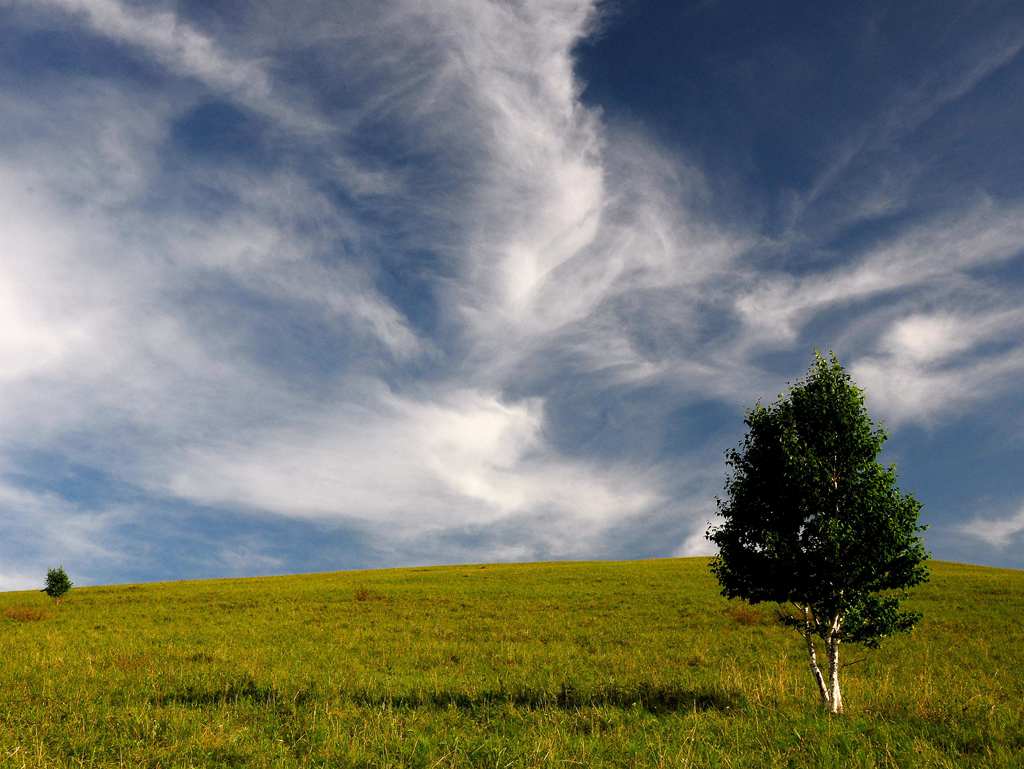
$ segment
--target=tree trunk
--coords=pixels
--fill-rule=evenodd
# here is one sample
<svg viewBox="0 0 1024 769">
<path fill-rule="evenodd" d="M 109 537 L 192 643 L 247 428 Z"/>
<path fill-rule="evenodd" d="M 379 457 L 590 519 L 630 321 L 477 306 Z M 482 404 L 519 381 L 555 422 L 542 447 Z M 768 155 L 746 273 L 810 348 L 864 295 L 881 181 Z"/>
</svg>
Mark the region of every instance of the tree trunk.
<svg viewBox="0 0 1024 769">
<path fill-rule="evenodd" d="M 837 614 L 832 620 L 827 629 L 826 645 L 828 661 L 828 680 L 826 680 L 817 661 L 816 648 L 813 637 L 817 624 L 809 607 L 802 607 L 805 616 L 804 634 L 809 660 L 809 666 L 818 688 L 822 704 L 831 714 L 841 714 L 843 710 L 842 696 L 839 679 L 839 662 L 840 630 L 842 618 L 841 614 Z"/>
<path fill-rule="evenodd" d="M 838 612 L 833 618 L 829 626 L 826 641 L 829 665 L 828 702 L 830 713 L 839 714 L 843 712 L 842 698 L 839 680 L 839 647 L 841 642 L 839 632 L 841 625 L 842 615 Z"/>
<path fill-rule="evenodd" d="M 823 705 L 830 708 L 830 692 L 817 661 L 816 649 L 813 639 L 809 608 L 804 607 L 805 622 L 804 633 L 809 659 L 809 666 L 812 674 L 818 686 L 819 692 Z"/>
<path fill-rule="evenodd" d="M 828 652 L 829 660 L 829 708 L 831 713 L 840 715 L 843 711 L 842 697 L 839 680 L 839 650 L 840 640 L 834 633 L 829 641 L 829 648 Z"/>
</svg>

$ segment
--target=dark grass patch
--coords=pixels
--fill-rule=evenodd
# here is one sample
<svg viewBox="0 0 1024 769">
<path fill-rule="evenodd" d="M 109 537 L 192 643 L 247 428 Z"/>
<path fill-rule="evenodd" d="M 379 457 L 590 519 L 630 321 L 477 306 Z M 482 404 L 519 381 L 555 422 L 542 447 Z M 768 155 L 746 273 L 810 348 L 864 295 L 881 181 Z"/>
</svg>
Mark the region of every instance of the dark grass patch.
<svg viewBox="0 0 1024 769">
<path fill-rule="evenodd" d="M 215 688 L 189 686 L 152 698 L 155 705 L 176 704 L 191 707 L 245 703 L 267 706 L 297 706 L 316 701 L 342 701 L 369 708 L 474 710 L 500 705 L 511 705 L 532 710 L 552 709 L 569 710 L 604 707 L 639 709 L 656 714 L 675 712 L 731 711 L 742 706 L 745 701 L 740 693 L 669 685 L 609 686 L 581 690 L 566 682 L 557 691 L 529 688 L 509 689 L 491 689 L 470 693 L 455 690 L 419 691 L 388 693 L 367 690 L 339 691 L 333 697 L 309 688 L 285 693 L 272 685 L 261 684 L 247 675 Z"/>
<path fill-rule="evenodd" d="M 164 694 L 159 694 L 151 698 L 152 704 L 160 706 L 174 704 L 190 707 L 204 707 L 215 705 L 246 703 L 261 705 L 301 705 L 316 699 L 316 693 L 311 690 L 299 690 L 293 693 L 283 693 L 276 686 L 257 683 L 255 679 L 249 676 L 242 676 L 217 687 L 206 687 L 189 685 Z"/>
<path fill-rule="evenodd" d="M 120 654 L 113 657 L 112 662 L 113 666 L 117 669 L 124 672 L 132 672 L 141 670 L 152 666 L 153 661 L 150 655 L 142 654 Z"/>
<path fill-rule="evenodd" d="M 724 612 L 730 619 L 738 624 L 746 626 L 763 625 L 774 625 L 777 621 L 775 617 L 767 613 L 760 608 L 752 606 L 746 603 L 738 603 L 728 607 Z"/>
<path fill-rule="evenodd" d="M 741 707 L 745 699 L 737 692 L 733 692 L 668 685 L 608 686 L 581 690 L 569 683 L 565 683 L 556 691 L 530 688 L 487 690 L 471 693 L 450 690 L 406 692 L 391 694 L 364 691 L 348 693 L 342 692 L 342 697 L 360 706 L 377 708 L 388 707 L 403 709 L 429 708 L 474 710 L 496 705 L 512 705 L 532 710 L 548 709 L 575 710 L 585 708 L 612 707 L 624 709 L 637 708 L 656 714 L 684 711 L 728 711 Z"/>
<path fill-rule="evenodd" d="M 42 621 L 52 616 L 50 612 L 42 608 L 34 607 L 15 606 L 4 609 L 4 617 L 12 621 L 25 623 Z"/>
<path fill-rule="evenodd" d="M 218 747 L 210 750 L 206 757 L 208 761 L 207 766 L 214 767 L 217 769 L 242 769 L 252 765 L 252 756 L 234 748 Z"/>
<path fill-rule="evenodd" d="M 387 597 L 385 594 L 373 591 L 366 587 L 362 586 L 359 586 L 354 589 L 353 596 L 356 602 L 386 601 Z"/>
</svg>

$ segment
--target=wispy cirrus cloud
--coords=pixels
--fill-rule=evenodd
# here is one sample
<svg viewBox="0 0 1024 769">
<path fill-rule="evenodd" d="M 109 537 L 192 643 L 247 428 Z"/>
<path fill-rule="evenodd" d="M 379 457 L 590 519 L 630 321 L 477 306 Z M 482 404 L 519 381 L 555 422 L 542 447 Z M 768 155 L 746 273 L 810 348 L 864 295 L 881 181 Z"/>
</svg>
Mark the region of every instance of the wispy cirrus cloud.
<svg viewBox="0 0 1024 769">
<path fill-rule="evenodd" d="M 778 391 L 794 371 L 769 357 L 780 351 L 804 359 L 812 344 L 834 344 L 893 424 L 933 424 L 948 414 L 929 407 L 941 393 L 961 414 L 1012 383 L 1022 367 L 1013 289 L 981 274 L 1012 266 L 1024 243 L 1020 202 L 972 190 L 965 204 L 907 218 L 847 247 L 831 241 L 851 220 L 793 218 L 782 240 L 761 234 L 756 220 L 715 200 L 716 188 L 686 154 L 655 140 L 645 126 L 587 104 L 576 68 L 580 45 L 601 22 L 602 6 L 583 0 L 499 2 L 267 3 L 236 20 L 175 5 L 104 0 L 46 0 L 15 4 L 22 18 L 59 26 L 101 57 L 106 46 L 160 74 L 150 81 L 88 66 L 23 84 L 0 79 L 0 204 L 8 215 L 0 238 L 0 366 L 0 431 L 11 493 L 46 483 L 57 519 L 95 510 L 80 539 L 112 537 L 137 506 L 81 504 L 50 475 L 44 457 L 58 456 L 189 520 L 290 520 L 297 526 L 344 527 L 377 557 L 392 561 L 595 556 L 704 551 L 703 533 L 721 477 L 721 443 L 734 439 L 743 406 Z M 995 56 L 963 56 L 968 72 L 945 72 L 893 113 L 912 129 L 1014 60 L 1013 39 Z M 292 563 L 267 538 L 240 531 L 237 542 L 198 542 L 211 561 L 238 572 L 246 560 L 275 571 Z M 869 152 L 840 163 L 808 194 L 811 210 L 871 158 Z M 790 247 L 829 256 L 802 270 L 770 256 Z M 860 221 L 901 209 L 862 205 Z M 38 569 L 37 560 L 15 560 L 11 573 Z"/>
<path fill-rule="evenodd" d="M 911 205 L 915 178 L 926 169 L 912 154 L 899 151 L 900 145 L 945 109 L 966 97 L 1013 62 L 1024 49 L 1024 29 L 1015 24 L 1010 24 L 925 71 L 915 78 L 893 78 L 891 87 L 897 91 L 871 120 L 845 126 L 832 158 L 797 202 L 790 216 L 806 228 L 839 230 L 856 222 L 904 210 Z"/>
<path fill-rule="evenodd" d="M 423 23 L 446 30 L 435 55 L 446 62 L 421 89 L 373 104 L 373 115 L 388 111 L 400 132 L 459 101 L 472 105 L 429 139 L 443 156 L 458 153 L 473 175 L 455 175 L 447 200 L 406 201 L 407 185 L 374 185 L 374 197 L 393 195 L 417 217 L 441 217 L 459 236 L 428 244 L 448 262 L 456 280 L 438 290 L 442 321 L 464 338 L 462 362 L 423 393 L 396 379 L 391 367 L 411 357 L 437 355 L 396 307 L 377 293 L 370 255 L 375 239 L 344 205 L 326 197 L 323 184 L 354 180 L 357 200 L 367 195 L 365 164 L 318 136 L 292 135 L 318 158 L 332 157 L 326 174 L 308 167 L 285 173 L 196 163 L 182 155 L 170 177 L 166 153 L 177 124 L 192 111 L 195 97 L 161 105 L 136 127 L 137 96 L 107 87 L 85 130 L 56 141 L 61 115 L 93 81 L 51 93 L 47 108 L 24 112 L 21 152 L 8 166 L 5 197 L 21 226 L 5 231 L 6 247 L 20 256 L 1 275 L 16 297 L 2 350 L 23 365 L 27 349 L 35 354 L 32 369 L 7 368 L 13 380 L 2 422 L 13 446 L 38 452 L 61 444 L 65 454 L 165 498 L 294 516 L 356 521 L 384 538 L 399 525 L 408 532 L 475 526 L 512 518 L 549 522 L 503 546 L 510 552 L 579 552 L 580 542 L 598 542 L 566 524 L 579 520 L 597 536 L 609 525 L 667 503 L 667 490 L 659 468 L 562 454 L 546 439 L 543 396 L 503 397 L 509 378 L 539 350 L 599 345 L 612 327 L 591 318 L 607 300 L 641 287 L 678 286 L 699 266 L 675 251 L 698 226 L 673 209 L 665 191 L 638 178 L 656 158 L 618 159 L 642 197 L 607 189 L 598 117 L 579 102 L 570 48 L 589 29 L 595 10 L 585 3 L 521 8 L 453 4 L 428 10 L 392 7 L 383 28 L 389 36 L 419 40 Z M 112 2 L 56 3 L 84 20 L 94 33 L 128 43 L 179 75 L 272 118 L 287 132 L 289 95 L 251 58 L 224 50 L 170 11 L 143 11 Z M 290 343 L 283 317 L 298 325 L 322 323 L 321 340 L 339 339 L 337 364 L 316 360 L 306 370 L 288 370 L 266 339 Z M 736 249 L 709 230 L 700 258 L 720 259 Z M 189 203 L 196 190 L 214 195 L 212 210 Z M 391 363 L 375 355 L 370 340 L 391 354 Z M 61 164 L 77 167 L 77 177 L 56 172 Z M 460 146 L 449 144 L 456 134 L 476 139 Z M 48 235 L 59 220 L 63 239 Z"/>
<path fill-rule="evenodd" d="M 62 11 L 80 20 L 96 34 L 137 48 L 180 76 L 195 78 L 208 88 L 250 108 L 263 113 L 293 130 L 325 132 L 330 127 L 298 102 L 289 102 L 288 97 L 276 88 L 259 52 L 245 56 L 227 50 L 216 41 L 180 17 L 171 6 L 153 9 L 123 3 L 118 0 L 40 0 L 32 5 Z"/>
<path fill-rule="evenodd" d="M 799 279 L 788 275 L 761 278 L 761 285 L 740 297 L 735 304 L 739 313 L 751 329 L 760 329 L 767 338 L 788 342 L 818 313 L 843 305 L 849 305 L 887 294 L 898 294 L 920 286 L 948 280 L 982 267 L 997 265 L 1020 256 L 1024 247 L 1024 211 L 1018 203 L 998 204 L 984 198 L 966 212 L 958 212 L 914 225 L 869 249 L 850 265 L 844 264 Z"/>
</svg>

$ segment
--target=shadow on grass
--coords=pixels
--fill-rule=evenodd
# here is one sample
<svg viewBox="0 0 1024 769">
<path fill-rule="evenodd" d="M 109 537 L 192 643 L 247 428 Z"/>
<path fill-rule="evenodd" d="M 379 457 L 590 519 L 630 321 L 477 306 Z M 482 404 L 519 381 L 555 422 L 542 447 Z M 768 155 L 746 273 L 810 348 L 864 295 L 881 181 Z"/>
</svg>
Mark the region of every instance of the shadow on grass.
<svg viewBox="0 0 1024 769">
<path fill-rule="evenodd" d="M 228 704 L 251 704 L 280 707 L 290 705 L 298 706 L 319 699 L 315 691 L 304 689 L 289 693 L 283 692 L 271 685 L 258 684 L 253 678 L 246 676 L 227 682 L 219 687 L 210 687 L 189 685 L 170 692 L 157 694 L 151 697 L 151 702 L 159 706 L 173 704 L 194 707 L 204 707 Z"/>
<path fill-rule="evenodd" d="M 578 689 L 570 684 L 563 684 L 558 691 L 531 688 L 487 690 L 470 693 L 454 691 L 423 691 L 388 694 L 365 692 L 349 692 L 346 698 L 358 705 L 375 707 L 388 706 L 398 708 L 443 708 L 474 709 L 487 706 L 509 704 L 530 709 L 556 708 L 566 710 L 594 707 L 639 708 L 654 713 L 686 711 L 728 710 L 738 707 L 742 701 L 738 694 L 707 689 L 695 689 L 678 686 L 657 686 L 644 684 L 637 686 L 619 686 L 611 685 L 585 689 Z"/>
<path fill-rule="evenodd" d="M 474 692 L 443 690 L 387 693 L 362 689 L 319 694 L 307 689 L 284 693 L 272 686 L 258 684 L 253 678 L 238 679 L 218 688 L 186 687 L 152 699 L 155 704 L 174 704 L 197 707 L 237 703 L 248 703 L 280 708 L 300 706 L 315 699 L 349 702 L 359 706 L 376 708 L 417 709 L 421 708 L 474 710 L 496 705 L 510 705 L 530 709 L 552 709 L 573 710 L 592 707 L 637 708 L 653 713 L 720 710 L 725 711 L 739 707 L 743 701 L 740 693 L 671 685 L 605 686 L 583 689 L 564 682 L 558 690 L 528 688 L 483 690 Z"/>
</svg>

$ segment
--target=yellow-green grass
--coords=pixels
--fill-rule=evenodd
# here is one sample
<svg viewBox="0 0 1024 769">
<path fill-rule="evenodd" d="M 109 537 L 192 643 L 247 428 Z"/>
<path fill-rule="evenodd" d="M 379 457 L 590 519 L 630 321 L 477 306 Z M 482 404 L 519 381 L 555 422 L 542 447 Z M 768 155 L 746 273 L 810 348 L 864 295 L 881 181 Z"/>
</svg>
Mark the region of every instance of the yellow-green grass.
<svg viewBox="0 0 1024 769">
<path fill-rule="evenodd" d="M 914 634 L 889 640 L 876 652 L 846 649 L 845 717 L 821 713 L 798 635 L 773 623 L 771 607 L 748 609 L 720 598 L 704 558 L 639 562 L 445 567 L 76 589 L 59 605 L 40 593 L 0 593 L 0 767 L 401 767 L 664 766 L 677 767 L 1023 767 L 1024 758 L 1024 572 L 935 563 L 931 583 L 918 589 L 912 602 L 926 617 Z"/>
</svg>

